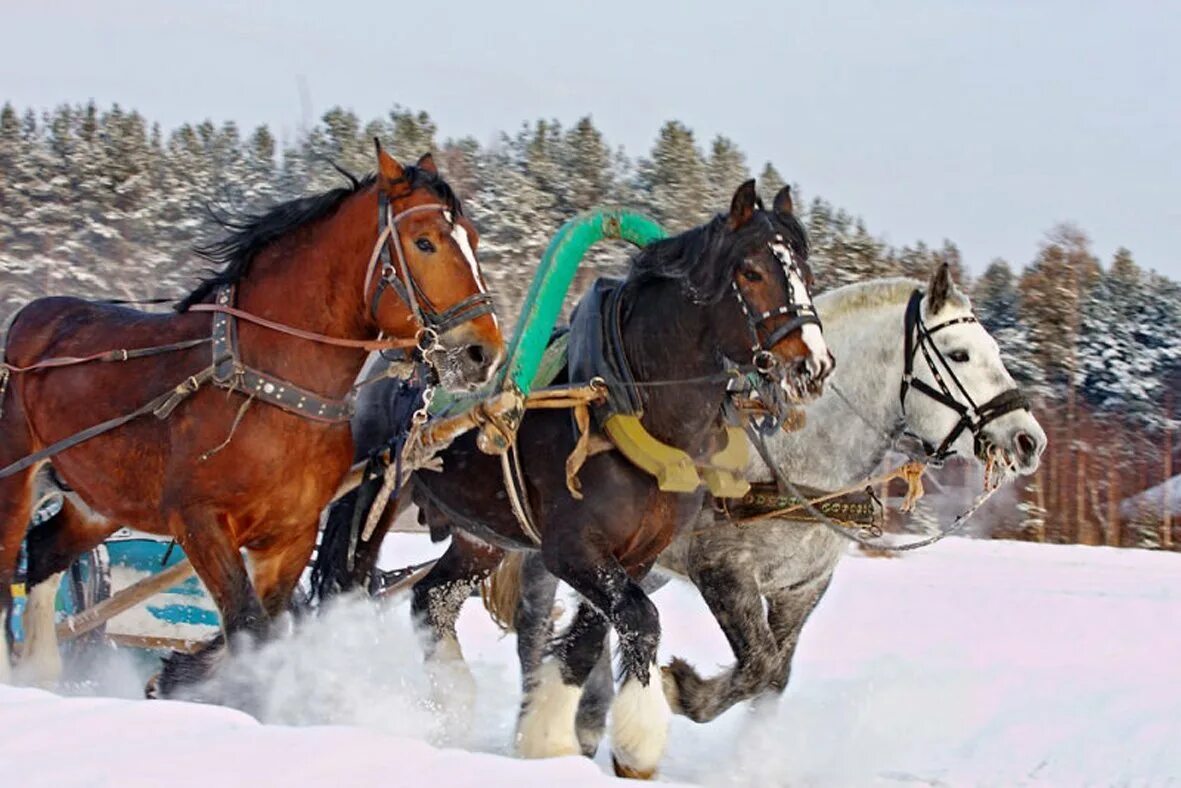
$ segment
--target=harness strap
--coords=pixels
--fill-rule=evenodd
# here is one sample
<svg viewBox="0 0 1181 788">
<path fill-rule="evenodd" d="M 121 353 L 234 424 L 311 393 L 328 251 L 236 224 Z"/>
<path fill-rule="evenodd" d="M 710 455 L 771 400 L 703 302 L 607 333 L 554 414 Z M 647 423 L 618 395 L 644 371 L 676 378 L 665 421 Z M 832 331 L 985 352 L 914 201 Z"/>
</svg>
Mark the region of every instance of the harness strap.
<svg viewBox="0 0 1181 788">
<path fill-rule="evenodd" d="M 360 340 L 337 338 L 285 325 L 221 303 L 207 304 L 203 303 L 190 306 L 188 311 L 221 313 L 291 336 L 328 345 L 358 349 L 368 351 L 398 349 L 413 347 L 418 343 L 415 339 Z"/>
<path fill-rule="evenodd" d="M 523 531 L 535 545 L 541 545 L 541 537 L 535 523 L 535 519 L 529 502 L 519 458 L 519 453 L 514 445 L 510 445 L 509 450 L 500 455 L 503 478 L 512 511 Z"/>
<path fill-rule="evenodd" d="M 0 361 L 0 368 L 12 373 L 26 373 L 44 369 L 57 368 L 96 362 L 120 362 L 193 348 L 209 342 L 208 338 L 203 338 L 144 348 L 117 349 L 80 357 L 55 357 L 22 367 Z"/>
<path fill-rule="evenodd" d="M 213 369 L 209 366 L 195 375 L 188 378 L 180 384 L 156 397 L 130 413 L 99 423 L 23 458 L 7 466 L 0 470 L 0 480 L 29 468 L 55 455 L 112 430 L 149 413 L 156 413 L 159 418 L 166 418 L 177 405 L 197 390 L 213 377 Z"/>
<path fill-rule="evenodd" d="M 214 311 L 212 330 L 212 357 L 213 381 L 218 387 L 239 392 L 281 408 L 289 412 L 314 421 L 333 423 L 348 421 L 352 414 L 352 401 L 347 398 L 338 400 L 322 396 L 285 380 L 245 365 L 240 358 L 236 328 L 232 320 L 238 310 L 228 306 L 234 297 L 234 286 L 228 285 L 218 289 L 216 306 L 222 307 Z"/>
</svg>

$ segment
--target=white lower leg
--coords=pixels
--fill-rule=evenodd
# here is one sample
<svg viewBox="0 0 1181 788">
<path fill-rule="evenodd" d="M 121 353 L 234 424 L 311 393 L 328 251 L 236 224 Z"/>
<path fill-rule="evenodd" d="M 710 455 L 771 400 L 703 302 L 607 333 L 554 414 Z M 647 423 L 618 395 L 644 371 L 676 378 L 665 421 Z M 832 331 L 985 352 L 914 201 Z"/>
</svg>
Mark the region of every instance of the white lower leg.
<svg viewBox="0 0 1181 788">
<path fill-rule="evenodd" d="M 0 684 L 7 684 L 11 683 L 11 672 L 7 636 L 7 611 L 0 609 Z"/>
<path fill-rule="evenodd" d="M 456 637 L 451 633 L 441 638 L 435 645 L 432 653 L 426 662 L 427 673 L 431 678 L 436 702 L 449 710 L 470 709 L 474 703 L 476 690 L 475 680 L 463 656 L 461 648 Z"/>
<path fill-rule="evenodd" d="M 41 685 L 51 685 L 56 683 L 61 676 L 62 664 L 56 634 L 56 597 L 63 573 L 58 572 L 30 589 L 23 619 L 24 644 L 18 670 L 19 678 L 26 683 Z"/>
<path fill-rule="evenodd" d="M 649 679 L 646 687 L 635 676 L 627 679 L 613 702 L 611 710 L 611 735 L 613 755 L 618 763 L 640 774 L 650 775 L 655 772 L 664 753 L 671 713 L 664 693 L 661 671 L 653 662 L 649 668 Z"/>
<path fill-rule="evenodd" d="M 581 687 L 568 685 L 563 681 L 558 663 L 554 661 L 544 662 L 537 672 L 537 682 L 526 698 L 524 709 L 518 724 L 516 738 L 517 752 L 523 758 L 542 758 L 582 754 L 575 730 L 577 711 L 582 692 Z"/>
</svg>

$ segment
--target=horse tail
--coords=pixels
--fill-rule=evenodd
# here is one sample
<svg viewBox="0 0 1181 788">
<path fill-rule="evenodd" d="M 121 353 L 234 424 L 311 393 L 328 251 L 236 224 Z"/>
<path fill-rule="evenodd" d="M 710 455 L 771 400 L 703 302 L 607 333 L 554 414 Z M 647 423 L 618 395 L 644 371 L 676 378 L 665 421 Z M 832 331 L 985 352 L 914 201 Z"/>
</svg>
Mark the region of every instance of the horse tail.
<svg viewBox="0 0 1181 788">
<path fill-rule="evenodd" d="M 325 526 L 312 568 L 310 600 L 322 602 L 330 597 L 364 586 L 370 579 L 365 575 L 374 568 L 358 555 L 363 527 L 383 485 L 388 463 L 381 458 L 381 449 L 386 448 L 398 464 L 415 413 L 422 404 L 424 389 L 417 380 L 390 379 L 376 384 L 366 395 L 368 403 L 353 420 L 351 427 L 355 440 L 367 448 L 369 456 L 359 487 L 330 505 Z M 391 501 L 398 500 L 402 485 L 394 486 Z M 375 537 L 379 545 L 385 533 L 382 529 Z"/>
<path fill-rule="evenodd" d="M 358 491 L 353 490 L 329 506 L 326 522 L 312 567 L 310 580 L 311 586 L 311 599 L 321 603 L 332 597 L 352 588 L 351 575 L 349 569 L 350 557 L 354 552 L 353 530 L 354 514 L 358 501 Z"/>
<path fill-rule="evenodd" d="M 482 581 L 480 591 L 483 603 L 493 621 L 506 633 L 513 632 L 516 613 L 522 592 L 522 572 L 526 553 L 521 551 L 508 551 L 495 571 Z"/>
</svg>

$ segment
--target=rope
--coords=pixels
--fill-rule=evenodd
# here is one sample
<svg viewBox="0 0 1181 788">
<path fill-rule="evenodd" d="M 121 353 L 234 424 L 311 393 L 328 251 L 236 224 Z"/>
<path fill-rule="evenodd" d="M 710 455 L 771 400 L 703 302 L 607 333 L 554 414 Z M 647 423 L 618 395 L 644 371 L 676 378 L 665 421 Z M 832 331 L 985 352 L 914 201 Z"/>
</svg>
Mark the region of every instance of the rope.
<svg viewBox="0 0 1181 788">
<path fill-rule="evenodd" d="M 212 449 L 205 452 L 199 456 L 199 460 L 203 462 L 206 461 L 221 451 L 229 445 L 241 422 L 247 410 L 254 401 L 257 394 L 257 390 L 251 392 L 247 398 L 239 408 L 232 423 L 228 434 L 224 441 Z M 238 389 L 229 389 L 231 393 Z"/>
</svg>

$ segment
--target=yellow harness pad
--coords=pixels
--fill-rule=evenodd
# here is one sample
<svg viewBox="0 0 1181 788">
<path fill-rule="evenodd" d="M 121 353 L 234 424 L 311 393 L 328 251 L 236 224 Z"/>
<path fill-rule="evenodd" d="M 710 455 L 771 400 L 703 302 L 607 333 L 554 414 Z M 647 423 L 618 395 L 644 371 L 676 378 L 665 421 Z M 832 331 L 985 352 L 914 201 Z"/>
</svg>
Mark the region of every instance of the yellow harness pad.
<svg viewBox="0 0 1181 788">
<path fill-rule="evenodd" d="M 744 496 L 751 487 L 741 475 L 748 459 L 748 448 L 743 431 L 739 428 L 727 428 L 727 446 L 711 457 L 709 463 L 703 466 L 701 474 L 690 456 L 681 450 L 658 441 L 642 425 L 638 416 L 615 413 L 604 422 L 604 430 L 612 443 L 630 462 L 656 478 L 660 491 L 688 493 L 695 491 L 704 483 L 714 496 L 727 498 Z"/>
<path fill-rule="evenodd" d="M 744 430 L 737 427 L 726 427 L 727 445 L 711 457 L 710 464 L 702 470 L 706 485 L 714 496 L 722 498 L 742 498 L 750 491 L 750 482 L 742 476 L 749 459 L 749 447 Z"/>
</svg>

